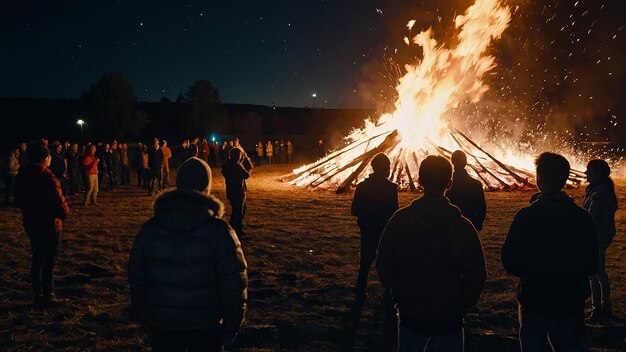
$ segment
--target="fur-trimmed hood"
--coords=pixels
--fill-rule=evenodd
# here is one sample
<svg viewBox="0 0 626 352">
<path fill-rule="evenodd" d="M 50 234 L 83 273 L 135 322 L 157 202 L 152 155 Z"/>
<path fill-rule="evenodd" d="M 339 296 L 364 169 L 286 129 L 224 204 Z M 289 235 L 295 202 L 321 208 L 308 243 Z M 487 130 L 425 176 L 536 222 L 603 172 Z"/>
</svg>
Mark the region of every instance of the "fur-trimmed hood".
<svg viewBox="0 0 626 352">
<path fill-rule="evenodd" d="M 170 230 L 179 231 L 191 231 L 207 221 L 208 217 L 221 218 L 224 213 L 224 206 L 222 202 L 214 196 L 191 190 L 183 189 L 176 189 L 162 193 L 155 201 L 153 207 L 156 220 L 164 227 Z"/>
</svg>

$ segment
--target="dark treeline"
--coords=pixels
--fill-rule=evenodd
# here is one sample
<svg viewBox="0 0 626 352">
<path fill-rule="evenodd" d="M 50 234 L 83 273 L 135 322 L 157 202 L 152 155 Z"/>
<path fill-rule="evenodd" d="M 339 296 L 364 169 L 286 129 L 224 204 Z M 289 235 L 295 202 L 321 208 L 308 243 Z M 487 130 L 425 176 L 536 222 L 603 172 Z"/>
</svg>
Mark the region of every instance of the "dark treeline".
<svg viewBox="0 0 626 352">
<path fill-rule="evenodd" d="M 83 128 L 83 140 L 92 141 L 125 138 L 129 140 L 149 139 L 156 136 L 187 138 L 204 134 L 196 129 L 190 129 L 183 117 L 193 103 L 182 101 L 171 101 L 164 99 L 159 102 L 138 102 L 138 110 L 145 116 L 147 123 L 135 133 L 124 136 L 112 135 L 106 127 L 97 125 L 107 122 L 99 122 L 87 115 L 80 99 L 12 98 L 0 96 L 0 120 L 2 124 L 0 131 L 0 147 L 5 149 L 16 143 L 44 138 L 52 138 L 62 140 L 80 140 L 82 134 L 76 122 L 82 118 L 86 123 Z M 222 104 L 225 113 L 206 130 L 206 136 L 214 135 L 218 138 L 237 135 L 244 141 L 249 139 L 251 143 L 265 136 L 307 135 L 313 139 L 322 138 L 329 141 L 337 141 L 355 127 L 361 126 L 366 119 L 374 114 L 374 110 L 348 109 L 321 109 L 280 107 L 240 104 Z"/>
</svg>

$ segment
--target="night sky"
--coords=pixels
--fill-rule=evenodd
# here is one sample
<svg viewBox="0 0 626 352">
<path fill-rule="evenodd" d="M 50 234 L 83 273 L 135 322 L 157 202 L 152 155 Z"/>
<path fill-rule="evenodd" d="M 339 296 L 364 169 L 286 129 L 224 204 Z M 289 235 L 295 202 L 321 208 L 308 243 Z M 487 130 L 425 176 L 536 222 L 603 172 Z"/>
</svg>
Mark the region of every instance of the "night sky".
<svg viewBox="0 0 626 352">
<path fill-rule="evenodd" d="M 122 72 L 131 82 L 140 101 L 158 101 L 162 96 L 174 100 L 197 79 L 208 79 L 219 89 L 223 102 L 284 106 L 351 107 L 379 107 L 394 100 L 385 63 L 403 64 L 414 62 L 420 55 L 415 46 L 407 49 L 402 38 L 410 35 L 405 24 L 413 18 L 417 21 L 412 34 L 432 26 L 437 39 L 444 43 L 452 38 L 454 16 L 465 11 L 472 0 L 428 0 L 406 1 L 391 0 L 205 1 L 103 1 L 4 1 L 0 13 L 0 96 L 76 98 L 105 72 Z M 624 0 L 524 1 L 505 1 L 512 9 L 512 23 L 491 51 L 498 58 L 495 74 L 487 78 L 492 88 L 488 99 L 524 105 L 523 109 L 548 114 L 563 113 L 573 115 L 582 107 L 592 105 L 591 111 L 578 114 L 605 118 L 623 113 L 625 51 Z"/>
</svg>

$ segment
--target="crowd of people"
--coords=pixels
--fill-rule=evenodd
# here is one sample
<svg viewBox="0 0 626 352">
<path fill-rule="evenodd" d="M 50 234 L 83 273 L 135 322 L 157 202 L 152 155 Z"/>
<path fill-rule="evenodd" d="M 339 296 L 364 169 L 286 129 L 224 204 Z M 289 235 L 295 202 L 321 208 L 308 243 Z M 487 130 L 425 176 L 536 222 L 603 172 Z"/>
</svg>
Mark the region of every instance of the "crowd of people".
<svg viewBox="0 0 626 352">
<path fill-rule="evenodd" d="M 128 270 L 132 305 L 137 318 L 153 332 L 153 351 L 190 350 L 218 351 L 225 345 L 232 343 L 245 318 L 247 306 L 247 266 L 240 241 L 245 213 L 246 183 L 254 164 L 236 139 L 227 143 L 223 154 L 204 152 L 204 141 L 183 142 L 184 160 L 178 170 L 174 189 L 159 194 L 154 203 L 154 215 L 143 224 L 134 242 L 129 259 Z M 431 343 L 446 351 L 462 351 L 464 347 L 464 316 L 480 299 L 487 277 L 483 248 L 478 234 L 488 213 L 482 186 L 465 171 L 466 157 L 462 151 L 455 151 L 450 159 L 440 156 L 427 156 L 419 166 L 419 182 L 424 194 L 409 205 L 399 209 L 397 185 L 389 180 L 390 160 L 385 154 L 377 154 L 371 161 L 372 174 L 356 186 L 351 208 L 361 230 L 360 265 L 355 288 L 355 301 L 362 302 L 367 298 L 367 277 L 373 263 L 385 289 L 385 303 L 394 313 L 391 319 L 398 319 L 398 345 L 400 351 L 424 351 Z M 605 268 L 605 256 L 616 232 L 615 213 L 618 205 L 609 165 L 599 158 L 588 162 L 586 173 L 589 185 L 581 208 L 563 190 L 570 171 L 569 162 L 559 154 L 545 152 L 535 160 L 538 192 L 514 217 L 501 252 L 501 262 L 506 271 L 519 278 L 518 291 L 520 333 L 522 351 L 586 351 L 585 322 L 595 322 L 612 317 L 609 277 Z M 130 185 L 130 166 L 136 162 L 139 186 L 151 193 L 158 192 L 169 185 L 171 151 L 164 140 L 154 139 L 150 146 L 139 143 L 133 158 L 126 143 L 78 146 L 45 141 L 13 150 L 9 170 L 15 170 L 12 181 L 16 205 L 22 210 L 24 226 L 32 245 L 31 281 L 37 305 L 44 307 L 59 303 L 54 294 L 53 275 L 62 225 L 70 210 L 65 197 L 77 194 L 84 183 L 83 205 L 97 204 L 98 184 L 104 180 L 111 191 L 119 185 Z M 221 162 L 227 197 L 232 209 L 229 224 L 220 218 L 225 210 L 222 201 L 211 195 L 212 175 L 209 164 Z M 265 145 L 259 141 L 257 155 L 271 164 L 275 146 L 269 141 Z M 591 313 L 586 317 L 586 301 L 591 296 Z M 289 163 L 290 143 L 278 147 L 284 149 Z"/>
</svg>

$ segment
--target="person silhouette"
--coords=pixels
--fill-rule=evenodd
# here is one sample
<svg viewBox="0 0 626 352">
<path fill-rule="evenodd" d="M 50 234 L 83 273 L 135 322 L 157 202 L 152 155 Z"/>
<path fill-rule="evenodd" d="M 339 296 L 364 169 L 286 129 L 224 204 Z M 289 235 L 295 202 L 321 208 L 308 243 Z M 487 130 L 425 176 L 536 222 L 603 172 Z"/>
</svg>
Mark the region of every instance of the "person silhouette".
<svg viewBox="0 0 626 352">
<path fill-rule="evenodd" d="M 128 261 L 128 274 L 132 307 L 137 319 L 153 332 L 152 351 L 222 351 L 222 345 L 228 345 L 232 343 L 244 320 L 247 307 L 247 266 L 239 239 L 231 227 L 221 219 L 224 207 L 221 201 L 210 194 L 212 177 L 208 163 L 197 157 L 189 157 L 178 169 L 175 189 L 163 192 L 154 201 L 154 216 L 144 223 L 135 239 Z"/>
<path fill-rule="evenodd" d="M 597 322 L 604 318 L 608 318 L 612 317 L 612 305 L 610 297 L 610 283 L 608 274 L 606 271 L 605 263 L 606 251 L 611 244 L 616 233 L 615 220 L 615 213 L 618 207 L 614 183 L 610 177 L 610 167 L 606 161 L 599 159 L 589 160 L 585 173 L 589 184 L 586 189 L 586 192 L 583 203 L 583 208 L 589 211 L 594 220 L 597 232 L 599 253 L 599 266 L 597 274 L 590 278 L 592 291 L 592 312 L 588 319 L 590 323 Z"/>
<path fill-rule="evenodd" d="M 376 268 L 383 285 L 391 289 L 397 304 L 400 322 L 398 330 L 399 351 L 423 351 L 429 343 L 436 344 L 443 351 L 462 351 L 464 342 L 463 319 L 467 311 L 476 304 L 484 288 L 486 277 L 484 253 L 476 230 L 469 220 L 461 215 L 460 210 L 443 195 L 452 182 L 452 166 L 447 158 L 430 155 L 423 160 L 419 168 L 419 184 L 424 188 L 424 195 L 407 206 L 398 210 L 391 218 L 384 229 L 379 246 Z"/>
<path fill-rule="evenodd" d="M 585 301 L 590 295 L 589 281 L 588 277 L 595 274 L 598 268 L 598 249 L 593 219 L 586 210 L 580 207 L 562 190 L 568 178 L 570 170 L 569 162 L 559 154 L 544 152 L 536 160 L 536 182 L 541 193 L 534 202 L 518 211 L 514 218 L 501 251 L 501 260 L 506 271 L 519 278 L 517 293 L 520 326 L 519 335 L 520 344 L 523 351 L 549 351 L 553 348 L 557 351 L 586 351 L 585 314 Z"/>
<path fill-rule="evenodd" d="M 371 167 L 373 171 L 366 179 L 357 185 L 351 205 L 351 214 L 357 217 L 357 222 L 360 229 L 360 265 L 356 283 L 355 294 L 357 299 L 364 299 L 367 295 L 367 280 L 371 266 L 375 259 L 379 241 L 384 228 L 388 221 L 398 208 L 398 186 L 388 179 L 390 172 L 390 160 L 385 154 L 379 153 L 371 160 Z"/>
<path fill-rule="evenodd" d="M 465 169 L 467 162 L 466 154 L 462 151 L 458 150 L 451 154 L 451 160 L 454 167 L 454 171 L 452 179 L 452 185 L 446 194 L 451 204 L 456 205 L 461 211 L 462 215 L 469 219 L 478 231 L 482 229 L 486 214 L 486 203 L 482 183 L 470 176 Z"/>
</svg>

